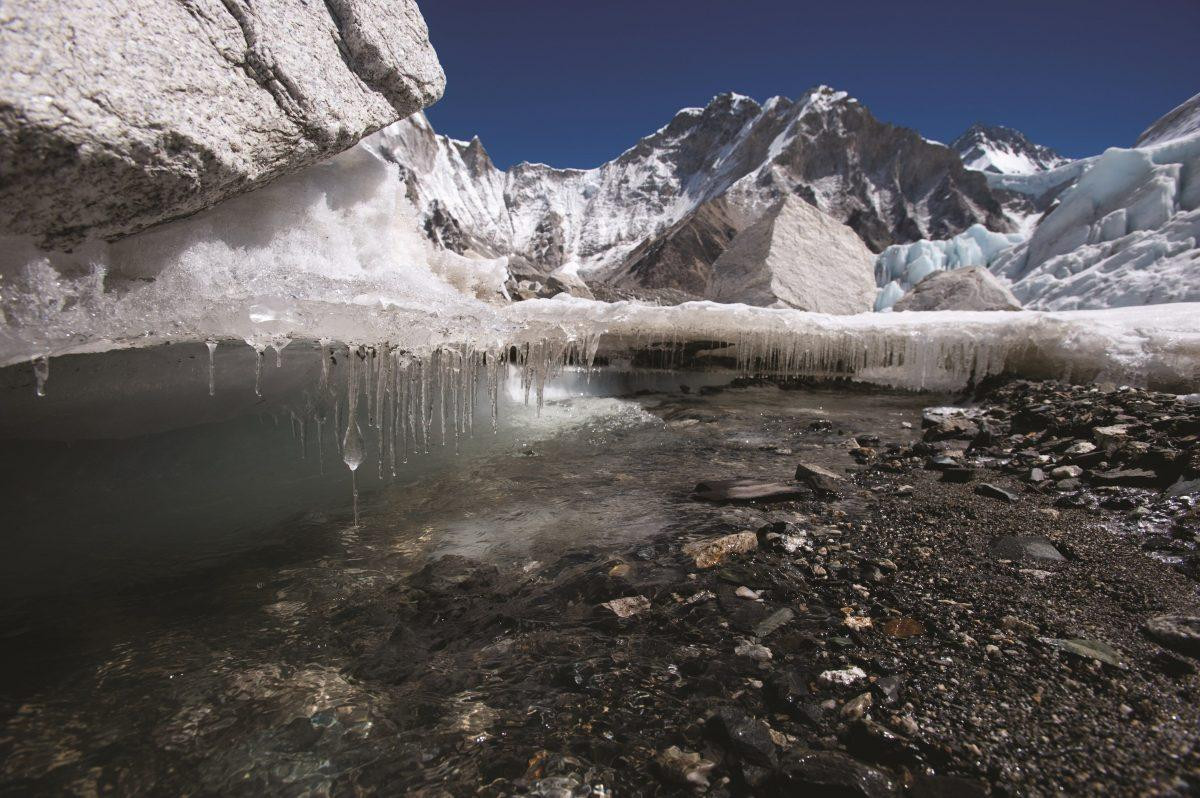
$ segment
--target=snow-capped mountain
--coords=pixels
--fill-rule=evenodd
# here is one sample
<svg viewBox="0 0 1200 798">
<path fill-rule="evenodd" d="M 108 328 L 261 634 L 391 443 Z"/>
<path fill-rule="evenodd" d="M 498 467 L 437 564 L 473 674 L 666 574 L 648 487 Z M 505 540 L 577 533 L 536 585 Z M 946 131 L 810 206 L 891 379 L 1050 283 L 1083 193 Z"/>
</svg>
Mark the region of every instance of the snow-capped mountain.
<svg viewBox="0 0 1200 798">
<path fill-rule="evenodd" d="M 375 140 L 380 153 L 400 166 L 429 238 L 456 252 L 486 257 L 507 256 L 513 275 L 543 275 L 568 263 L 591 281 L 628 287 L 677 289 L 695 295 L 707 295 L 712 265 L 734 238 L 788 196 L 798 196 L 837 222 L 846 224 L 875 252 L 893 243 L 951 236 L 978 222 L 998 231 L 1012 227 L 982 174 L 965 169 L 955 153 L 906 129 L 877 121 L 861 104 L 846 94 L 821 85 L 795 100 L 777 96 L 762 104 L 740 94 L 719 94 L 705 108 L 683 108 L 665 125 L 608 163 L 586 170 L 522 163 L 502 172 L 493 165 L 477 138 L 467 143 L 436 134 L 420 113 L 381 132 Z"/>
<path fill-rule="evenodd" d="M 1049 148 L 1032 142 L 1021 132 L 1008 127 L 975 123 L 951 143 L 951 148 L 958 153 L 967 168 L 980 171 L 1008 175 L 1026 175 L 1053 169 L 1069 161 Z"/>
</svg>

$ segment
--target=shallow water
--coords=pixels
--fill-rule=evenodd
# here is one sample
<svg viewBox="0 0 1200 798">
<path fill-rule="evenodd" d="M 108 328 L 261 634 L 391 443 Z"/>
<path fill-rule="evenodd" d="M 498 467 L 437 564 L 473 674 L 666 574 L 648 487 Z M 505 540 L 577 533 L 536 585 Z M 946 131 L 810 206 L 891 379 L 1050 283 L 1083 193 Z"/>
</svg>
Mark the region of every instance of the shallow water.
<svg viewBox="0 0 1200 798">
<path fill-rule="evenodd" d="M 371 457 L 361 472 L 361 524 L 353 526 L 345 468 L 328 451 L 324 477 L 312 457 L 302 461 L 288 429 L 253 416 L 221 422 L 200 437 L 182 430 L 113 441 L 6 444 L 6 455 L 44 477 L 71 462 L 77 470 L 58 482 L 53 510 L 21 515 L 23 551 L 12 551 L 1 631 L 7 653 L 0 668 L 0 779 L 6 792 L 41 791 L 147 793 L 165 784 L 191 784 L 197 793 L 336 793 L 351 772 L 387 756 L 398 712 L 392 695 L 350 675 L 351 645 L 338 638 L 341 611 L 364 604 L 436 557 L 457 553 L 525 575 L 579 546 L 617 547 L 679 529 L 696 531 L 736 520 L 746 509 L 716 509 L 688 498 L 698 479 L 728 477 L 788 478 L 801 457 L 840 469 L 849 464 L 843 441 L 854 433 L 874 432 L 900 443 L 913 439 L 921 408 L 938 400 L 925 395 L 741 388 L 701 397 L 694 388 L 718 378 L 695 375 L 578 375 L 550 389 L 541 414 L 510 401 L 499 435 L 480 432 L 414 465 L 392 481 L 373 478 Z M 297 472 L 271 474 L 294 491 L 262 490 L 277 504 L 300 491 L 309 501 L 283 521 L 253 510 L 254 487 L 235 497 L 182 471 L 180 452 L 193 456 L 250 439 L 241 425 L 259 425 L 253 449 L 273 444 L 289 451 Z M 431 729 L 484 735 L 495 718 L 469 691 L 418 718 Z M 113 485 L 146 477 L 138 468 L 154 471 L 154 501 L 128 501 Z M 86 471 L 106 465 L 113 474 L 89 482 Z M 171 508 L 169 497 L 191 494 L 192 505 Z M 186 529 L 161 527 L 187 515 Z M 811 429 L 817 419 L 831 420 L 833 429 Z M 671 389 L 633 397 L 636 388 Z M 53 526 L 38 536 L 38 518 Z"/>
</svg>

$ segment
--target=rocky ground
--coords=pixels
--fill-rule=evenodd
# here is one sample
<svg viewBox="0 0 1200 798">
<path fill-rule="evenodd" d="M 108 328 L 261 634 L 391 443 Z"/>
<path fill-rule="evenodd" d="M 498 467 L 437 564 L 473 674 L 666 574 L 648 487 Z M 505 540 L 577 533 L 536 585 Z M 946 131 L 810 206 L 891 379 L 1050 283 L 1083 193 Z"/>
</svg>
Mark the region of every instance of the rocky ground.
<svg viewBox="0 0 1200 798">
<path fill-rule="evenodd" d="M 388 693 L 395 750 L 346 774 L 347 788 L 404 790 L 411 795 L 739 795 L 936 796 L 1076 794 L 1196 794 L 1200 787 L 1200 594 L 1197 565 L 1200 406 L 1184 398 L 1125 389 L 1112 392 L 1047 383 L 1015 382 L 992 387 L 967 409 L 929 409 L 921 439 L 913 445 L 888 444 L 891 429 L 849 440 L 829 422 L 815 421 L 809 433 L 845 449 L 843 470 L 793 462 L 775 481 L 741 480 L 717 466 L 691 499 L 714 507 L 711 524 L 677 529 L 623 551 L 583 548 L 528 572 L 506 573 L 457 556 L 439 559 L 369 604 L 347 608 L 333 622 L 337 645 L 352 653 L 357 678 Z M 305 721 L 296 727 L 298 748 L 318 731 Z M 701 425 L 710 418 L 676 413 L 671 423 Z"/>
</svg>

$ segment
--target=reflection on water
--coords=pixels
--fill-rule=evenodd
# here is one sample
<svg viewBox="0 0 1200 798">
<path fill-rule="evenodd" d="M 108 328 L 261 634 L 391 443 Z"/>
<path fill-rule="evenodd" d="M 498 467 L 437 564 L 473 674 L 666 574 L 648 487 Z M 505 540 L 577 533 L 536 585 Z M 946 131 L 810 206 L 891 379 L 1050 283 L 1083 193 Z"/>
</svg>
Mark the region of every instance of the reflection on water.
<svg viewBox="0 0 1200 798">
<path fill-rule="evenodd" d="M 398 717 L 413 713 L 435 733 L 461 734 L 465 745 L 492 733 L 497 714 L 468 689 L 426 718 L 427 709 L 390 706 L 391 697 L 348 673 L 347 661 L 367 643 L 340 636 L 344 615 L 442 554 L 462 554 L 528 574 L 579 545 L 614 546 L 680 528 L 703 528 L 717 513 L 735 519 L 742 509 L 713 510 L 687 498 L 696 481 L 713 476 L 788 477 L 800 455 L 841 468 L 848 463 L 840 440 L 856 431 L 888 429 L 897 442 L 915 434 L 900 423 L 917 420 L 927 397 L 747 388 L 699 397 L 696 375 L 660 375 L 652 379 L 672 392 L 629 397 L 638 381 L 630 375 L 579 375 L 560 390 L 550 391 L 542 414 L 508 407 L 500 434 L 475 437 L 387 480 L 365 481 L 361 526 L 351 524 L 348 482 L 340 472 L 320 477 L 317 463 L 297 458 L 289 431 L 257 418 L 234 419 L 206 429 L 169 431 L 134 440 L 27 445 L 19 454 L 42 479 L 76 457 L 86 461 L 55 485 L 60 506 L 22 516 L 24 535 L 12 543 L 23 573 L 11 577 L 0 634 L 5 646 L 0 714 L 0 781 L 9 791 L 142 794 L 181 784 L 205 794 L 327 793 L 388 753 Z M 177 461 L 252 438 L 244 455 L 274 465 L 262 488 L 220 498 L 229 481 L 198 479 Z M 288 496 L 304 495 L 303 510 L 282 521 L 248 511 L 259 492 L 286 507 Z M 261 452 L 268 444 L 292 448 L 291 465 Z M 152 480 L 155 501 L 122 501 Z M 815 435 L 809 425 L 817 418 L 832 419 L 834 430 Z M 172 509 L 164 498 L 191 494 L 195 502 Z M 186 515 L 186 529 L 154 528 Z M 85 470 L 107 465 L 110 474 L 90 480 Z M 39 519 L 53 527 L 38 541 Z M 691 393 L 678 391 L 681 378 L 693 384 Z"/>
</svg>

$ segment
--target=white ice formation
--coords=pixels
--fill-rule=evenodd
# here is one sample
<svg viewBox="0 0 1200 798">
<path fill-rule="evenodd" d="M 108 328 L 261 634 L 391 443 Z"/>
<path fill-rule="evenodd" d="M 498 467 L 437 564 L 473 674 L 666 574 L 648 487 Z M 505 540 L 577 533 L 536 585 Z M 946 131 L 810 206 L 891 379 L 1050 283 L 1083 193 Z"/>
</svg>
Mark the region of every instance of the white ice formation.
<svg viewBox="0 0 1200 798">
<path fill-rule="evenodd" d="M 980 224 L 976 224 L 954 238 L 943 240 L 923 240 L 909 244 L 889 246 L 875 261 L 875 277 L 880 289 L 873 308 L 877 311 L 886 310 L 922 280 L 935 272 L 968 267 L 988 267 L 997 256 L 1022 240 L 1019 234 L 993 233 Z"/>
<path fill-rule="evenodd" d="M 1200 132 L 1197 128 L 1197 98 L 1191 99 L 1152 126 L 1132 149 L 1112 148 L 1100 155 L 1028 175 L 988 174 L 989 185 L 1035 198 L 1055 197 L 1024 241 L 1011 239 L 1008 248 L 982 247 L 976 253 L 967 240 L 972 230 L 947 241 L 922 241 L 886 250 L 875 263 L 879 292 L 875 309 L 887 309 L 926 275 L 938 269 L 984 265 L 1008 284 L 1016 297 L 1028 308 L 1060 311 L 1200 301 Z M 997 245 L 1004 237 L 988 234 Z"/>
</svg>

